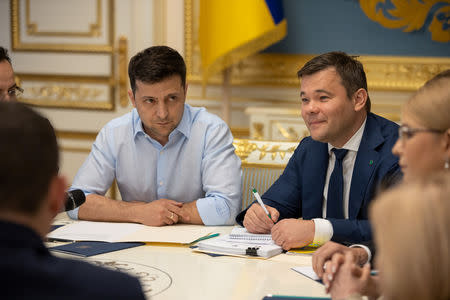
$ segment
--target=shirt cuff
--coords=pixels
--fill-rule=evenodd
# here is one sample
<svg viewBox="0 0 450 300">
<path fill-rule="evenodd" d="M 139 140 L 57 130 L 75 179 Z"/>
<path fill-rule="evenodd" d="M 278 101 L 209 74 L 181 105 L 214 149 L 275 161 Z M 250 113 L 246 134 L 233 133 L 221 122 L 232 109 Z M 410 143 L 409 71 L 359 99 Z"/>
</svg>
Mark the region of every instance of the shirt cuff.
<svg viewBox="0 0 450 300">
<path fill-rule="evenodd" d="M 78 220 L 78 215 L 79 207 L 76 208 L 72 210 L 68 211 L 67 210 L 67 214 L 71 219 Z"/>
<path fill-rule="evenodd" d="M 331 239 L 333 235 L 333 228 L 331 222 L 325 219 L 319 218 L 318 218 L 313 219 L 313 220 L 315 224 L 315 231 L 313 243 L 310 245 L 318 247 L 322 245 L 331 240 Z"/>
<path fill-rule="evenodd" d="M 349 248 L 353 248 L 358 247 L 362 248 L 367 252 L 368 258 L 366 262 L 363 264 L 366 264 L 370 262 L 372 258 L 372 255 L 370 250 L 367 246 L 360 244 L 355 244 L 350 246 L 349 247 Z"/>
<path fill-rule="evenodd" d="M 196 205 L 199 214 L 204 224 L 208 226 L 229 225 L 234 225 L 234 218 L 235 217 L 231 218 L 230 210 L 224 199 L 219 197 L 207 197 L 205 198 L 201 198 L 197 200 Z"/>
</svg>

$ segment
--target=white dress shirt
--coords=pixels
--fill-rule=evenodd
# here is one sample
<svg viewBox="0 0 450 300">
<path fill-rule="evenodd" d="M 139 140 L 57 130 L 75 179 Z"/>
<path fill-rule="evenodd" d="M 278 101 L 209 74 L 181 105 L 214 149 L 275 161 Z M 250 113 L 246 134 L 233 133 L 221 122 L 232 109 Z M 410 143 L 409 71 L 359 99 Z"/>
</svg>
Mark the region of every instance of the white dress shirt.
<svg viewBox="0 0 450 300">
<path fill-rule="evenodd" d="M 115 178 L 123 201 L 137 201 L 150 202 L 158 199 L 165 198 L 181 202 L 190 202 L 196 200 L 197 209 L 204 225 L 222 225 L 235 223 L 235 217 L 241 208 L 241 161 L 236 155 L 232 144 L 233 138 L 229 128 L 223 120 L 201 108 L 192 107 L 185 104 L 183 116 L 178 126 L 170 133 L 168 141 L 163 147 L 159 142 L 147 135 L 143 129 L 141 120 L 136 110 L 111 121 L 101 130 L 94 143 L 91 152 L 74 179 L 71 189 L 81 189 L 87 194 L 93 193 L 104 195 Z M 68 212 L 71 218 L 78 219 L 78 209 Z"/>
<path fill-rule="evenodd" d="M 348 219 L 349 197 L 352 176 L 358 150 L 362 139 L 367 118 L 366 118 L 361 126 L 357 131 L 345 144 L 341 149 L 346 149 L 349 150 L 343 160 L 343 210 L 345 219 Z M 323 214 L 323 218 L 317 218 L 313 219 L 315 223 L 315 228 L 314 245 L 321 245 L 330 240 L 333 235 L 333 228 L 331 224 L 326 218 L 328 189 L 330 177 L 333 171 L 336 159 L 334 154 L 331 150 L 336 147 L 328 143 L 329 160 L 325 184 L 323 192 L 323 204 L 322 208 Z"/>
</svg>

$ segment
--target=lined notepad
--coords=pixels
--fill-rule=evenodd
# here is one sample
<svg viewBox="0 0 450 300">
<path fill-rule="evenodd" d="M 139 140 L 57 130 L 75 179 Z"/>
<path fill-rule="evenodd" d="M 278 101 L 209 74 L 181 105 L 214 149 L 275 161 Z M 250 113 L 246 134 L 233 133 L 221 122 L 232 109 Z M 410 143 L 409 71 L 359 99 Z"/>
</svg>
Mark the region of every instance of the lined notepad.
<svg viewBox="0 0 450 300">
<path fill-rule="evenodd" d="M 240 242 L 260 244 L 266 244 L 264 245 L 274 244 L 271 234 L 256 234 L 250 233 L 243 227 L 234 227 L 229 235 L 229 240 L 231 241 Z"/>
</svg>

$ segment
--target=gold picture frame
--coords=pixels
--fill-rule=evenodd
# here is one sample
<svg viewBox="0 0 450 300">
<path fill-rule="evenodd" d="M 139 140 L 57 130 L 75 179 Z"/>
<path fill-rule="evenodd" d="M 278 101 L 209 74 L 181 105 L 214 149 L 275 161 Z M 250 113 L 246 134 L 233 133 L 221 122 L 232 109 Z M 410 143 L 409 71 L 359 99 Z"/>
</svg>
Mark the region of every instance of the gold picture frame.
<svg viewBox="0 0 450 300">
<path fill-rule="evenodd" d="M 11 10 L 11 42 L 13 51 L 42 51 L 65 52 L 109 53 L 113 53 L 114 49 L 115 23 L 114 13 L 115 9 L 114 4 L 114 0 L 105 0 L 108 7 L 104 9 L 107 13 L 107 27 L 107 42 L 103 44 L 62 43 L 46 43 L 42 42 L 36 43 L 23 42 L 21 38 L 21 26 L 27 27 L 27 33 L 36 37 L 57 37 L 72 38 L 81 37 L 94 38 L 98 36 L 101 32 L 103 8 L 102 7 L 102 0 L 96 0 L 97 13 L 96 14 L 97 21 L 90 25 L 89 31 L 85 32 L 65 32 L 43 31 L 39 31 L 37 24 L 31 22 L 29 8 L 30 10 L 29 0 L 25 0 L 25 19 L 21 21 L 21 9 L 20 0 L 10 0 Z"/>
<path fill-rule="evenodd" d="M 450 57 L 418 57 L 396 56 L 376 56 L 368 55 L 358 58 L 364 65 L 367 76 L 369 89 L 374 90 L 403 91 L 413 91 L 418 89 L 423 83 L 434 75 L 446 69 L 450 69 Z M 260 53 L 247 58 L 232 67 L 231 76 L 231 84 L 236 85 L 260 85 L 283 86 L 298 86 L 299 81 L 296 75 L 299 68 L 310 59 L 316 55 L 312 54 L 276 54 Z M 198 0 L 185 0 L 185 57 L 188 71 L 187 75 L 190 82 L 201 83 L 202 77 L 198 39 Z M 221 75 L 216 75 L 209 80 L 209 84 L 220 84 L 223 80 Z"/>
</svg>

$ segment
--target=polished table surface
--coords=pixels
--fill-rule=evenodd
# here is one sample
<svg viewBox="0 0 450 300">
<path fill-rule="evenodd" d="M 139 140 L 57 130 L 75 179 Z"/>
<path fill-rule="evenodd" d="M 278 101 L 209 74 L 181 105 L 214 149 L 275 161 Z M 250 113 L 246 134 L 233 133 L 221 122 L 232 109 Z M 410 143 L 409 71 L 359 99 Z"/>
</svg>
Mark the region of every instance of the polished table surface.
<svg viewBox="0 0 450 300">
<path fill-rule="evenodd" d="M 212 257 L 204 253 L 195 252 L 187 246 L 172 246 L 160 244 L 148 244 L 143 246 L 112 252 L 80 259 L 110 268 L 124 271 L 140 278 L 147 298 L 159 300 L 172 299 L 261 299 L 268 294 L 325 297 L 324 286 L 290 269 L 296 266 L 311 266 L 311 255 L 293 255 L 281 254 L 269 259 L 247 258 L 227 256 Z M 232 226 L 222 226 L 218 227 L 211 227 L 212 231 L 224 234 L 231 232 Z M 67 219 L 60 215 L 55 223 L 64 223 Z M 73 256 L 55 253 L 55 255 L 66 257 L 76 258 Z M 57 243 L 48 243 L 49 248 Z"/>
</svg>

